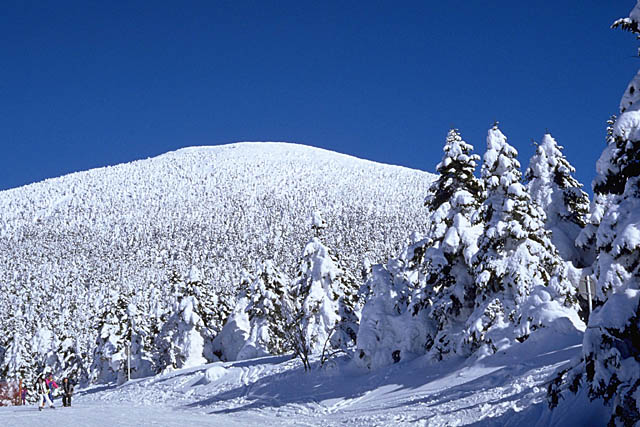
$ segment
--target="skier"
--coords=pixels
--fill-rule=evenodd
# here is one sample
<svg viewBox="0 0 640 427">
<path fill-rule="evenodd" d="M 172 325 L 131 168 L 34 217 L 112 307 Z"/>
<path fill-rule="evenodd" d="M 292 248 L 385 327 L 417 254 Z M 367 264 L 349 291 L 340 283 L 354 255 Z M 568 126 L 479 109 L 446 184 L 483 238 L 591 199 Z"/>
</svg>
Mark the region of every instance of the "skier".
<svg viewBox="0 0 640 427">
<path fill-rule="evenodd" d="M 26 400 L 27 390 L 26 386 L 23 386 L 21 391 L 21 395 L 22 405 L 24 406 L 26 404 Z"/>
<path fill-rule="evenodd" d="M 71 405 L 71 398 L 73 391 L 73 384 L 69 379 L 68 377 L 65 377 L 62 382 L 62 387 L 63 395 L 62 399 L 63 403 L 63 406 L 68 407 L 72 406 Z"/>
<path fill-rule="evenodd" d="M 46 384 L 49 389 L 49 393 L 48 396 L 51 402 L 54 398 L 53 395 L 53 388 L 58 389 L 59 386 L 57 384 L 54 380 L 52 375 L 50 372 L 46 378 Z"/>
<path fill-rule="evenodd" d="M 36 390 L 40 397 L 39 410 L 43 410 L 45 403 L 49 403 L 50 408 L 55 409 L 55 407 L 49 397 L 49 387 L 48 387 L 44 377 L 40 376 L 38 379 L 36 386 Z"/>
</svg>

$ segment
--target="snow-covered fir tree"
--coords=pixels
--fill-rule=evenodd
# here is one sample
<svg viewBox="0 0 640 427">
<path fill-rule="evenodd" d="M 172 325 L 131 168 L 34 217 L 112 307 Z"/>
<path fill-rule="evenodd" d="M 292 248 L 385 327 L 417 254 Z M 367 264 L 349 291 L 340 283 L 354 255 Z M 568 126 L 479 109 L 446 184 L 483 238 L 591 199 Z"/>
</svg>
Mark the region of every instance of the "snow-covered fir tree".
<svg viewBox="0 0 640 427">
<path fill-rule="evenodd" d="M 27 343 L 17 334 L 13 334 L 5 353 L 3 363 L 0 367 L 0 378 L 7 379 L 17 382 L 21 380 L 29 388 L 28 401 L 35 401 L 36 396 L 32 389 L 32 385 L 35 384 L 39 372 L 36 361 L 33 359 L 33 355 Z"/>
<path fill-rule="evenodd" d="M 558 145 L 556 141 L 550 134 L 546 133 L 537 147 L 536 152 L 530 161 L 529 166 L 525 173 L 525 179 L 532 201 L 542 208 L 546 215 L 545 228 L 551 232 L 551 240 L 562 258 L 567 261 L 572 261 L 576 267 L 584 267 L 589 261 L 577 247 L 575 241 L 581 230 L 585 227 L 589 208 L 589 197 L 582 189 L 582 185 L 574 177 L 575 169 L 568 161 L 562 152 L 563 147 Z"/>
<path fill-rule="evenodd" d="M 429 188 L 425 203 L 431 213 L 426 237 L 412 239 L 416 242 L 411 244 L 395 259 L 373 268 L 371 278 L 365 285 L 372 295 L 364 307 L 358 339 L 358 355 L 361 364 L 370 367 L 380 366 L 423 354 L 432 349 L 435 358 L 441 358 L 455 347 L 456 341 L 453 325 L 463 324 L 473 305 L 474 286 L 470 271 L 470 262 L 475 252 L 478 233 L 482 231 L 477 213 L 484 196 L 482 182 L 473 176 L 479 156 L 472 154 L 473 147 L 464 141 L 457 130 L 452 129 L 446 139 L 442 161 L 436 167 L 441 176 Z"/>
<path fill-rule="evenodd" d="M 196 296 L 191 294 L 177 296 L 173 308 L 172 313 L 164 324 L 156 341 L 156 353 L 155 362 L 158 370 L 186 368 L 201 365 L 207 363 L 205 356 L 205 340 L 209 335 L 201 316 L 202 308 Z"/>
<path fill-rule="evenodd" d="M 324 229 L 326 229 L 328 225 L 325 219 L 324 219 L 319 211 L 313 211 L 311 218 L 311 226 L 315 236 L 319 237 Z"/>
<path fill-rule="evenodd" d="M 41 372 L 42 364 L 38 363 L 37 356 L 34 352 L 30 337 L 31 332 L 26 329 L 23 314 L 19 311 L 13 313 L 15 316 L 13 321 L 9 323 L 11 330 L 3 331 L 2 336 L 4 339 L 4 356 L 1 360 L 0 369 L 0 378 L 16 381 L 22 380 L 29 388 L 34 384 L 38 374 Z M 29 394 L 30 400 L 36 399 L 34 393 Z"/>
<path fill-rule="evenodd" d="M 429 345 L 429 338 L 435 334 L 435 327 L 431 321 L 423 316 L 427 311 L 419 311 L 420 316 L 414 316 L 409 311 L 410 302 L 419 283 L 420 265 L 415 268 L 409 265 L 415 258 L 421 258 L 425 244 L 421 241 L 407 248 L 396 258 L 392 258 L 385 264 L 373 265 L 370 277 L 365 284 L 370 294 L 363 307 L 357 339 L 357 362 L 363 366 L 370 368 L 376 368 L 423 354 Z"/>
<path fill-rule="evenodd" d="M 477 250 L 477 241 L 482 229 L 481 217 L 478 212 L 485 195 L 482 181 L 476 178 L 474 174 L 480 157 L 472 153 L 473 147 L 462 139 L 458 131 L 454 129 L 449 132 L 444 148 L 444 156 L 436 169 L 440 174 L 439 179 L 433 183 L 426 200 L 426 205 L 431 211 L 431 227 L 442 231 L 436 235 L 431 246 L 425 253 L 426 279 L 417 289 L 421 296 L 413 298 L 411 314 L 416 316 L 420 310 L 429 309 L 428 316 L 435 322 L 436 336 L 430 339 L 433 343 L 431 348 L 427 346 L 434 356 L 439 359 L 456 349 L 460 330 L 473 308 L 475 289 L 471 268 L 471 262 Z M 431 302 L 431 308 L 424 304 L 425 299 Z"/>
<path fill-rule="evenodd" d="M 79 384 L 84 384 L 88 381 L 87 360 L 86 354 L 83 355 L 77 344 L 76 340 L 70 336 L 62 336 L 56 351 L 56 363 L 51 367 L 56 377 L 61 379 L 66 377 Z"/>
<path fill-rule="evenodd" d="M 286 319 L 284 307 L 285 294 L 290 280 L 281 272 L 277 268 L 272 261 L 268 260 L 258 266 L 255 277 L 247 286 L 221 332 L 216 337 L 214 341 L 214 352 L 220 355 L 223 360 L 242 360 L 271 354 L 275 355 L 282 354 L 288 350 L 286 339 Z"/>
<path fill-rule="evenodd" d="M 194 296 L 198 302 L 198 314 L 201 318 L 205 327 L 202 332 L 205 340 L 205 357 L 209 358 L 213 358 L 211 351 L 211 342 L 220 331 L 232 310 L 234 303 L 234 296 L 231 291 L 223 289 L 216 290 L 205 278 L 203 273 L 195 266 L 190 269 L 182 289 L 182 294 Z"/>
<path fill-rule="evenodd" d="M 520 166 L 515 148 L 508 144 L 504 135 L 495 124 L 487 135 L 487 150 L 484 157 L 481 173 L 487 192 L 487 198 L 482 207 L 482 213 L 485 229 L 478 243 L 478 251 L 473 261 L 473 272 L 476 288 L 474 312 L 468 320 L 465 343 L 470 352 L 482 348 L 484 352 L 494 352 L 517 341 L 523 341 L 536 329 L 549 326 L 545 312 L 555 310 L 579 324 L 576 313 L 577 305 L 576 292 L 566 278 L 566 267 L 549 238 L 549 233 L 544 227 L 545 216 L 540 207 L 533 203 L 521 180 Z"/>
<path fill-rule="evenodd" d="M 601 157 L 601 161 L 596 162 L 596 176 L 592 183 L 593 197 L 591 201 L 586 223 L 585 227 L 582 229 L 576 239 L 576 245 L 582 252 L 587 267 L 591 266 L 594 262 L 597 256 L 596 237 L 597 231 L 608 205 L 612 204 L 616 204 L 620 196 L 617 189 L 617 185 L 609 185 L 607 177 L 610 173 L 607 159 L 611 157 L 611 153 L 617 151 L 616 142 L 613 133 L 613 129 L 617 116 L 612 116 L 607 122 L 607 128 L 606 147 Z"/>
<path fill-rule="evenodd" d="M 51 369 L 55 377 L 61 379 L 67 377 L 80 384 L 85 384 L 89 381 L 88 372 L 89 365 L 91 361 L 89 356 L 81 349 L 79 337 L 74 333 L 73 314 L 77 312 L 77 307 L 74 301 L 66 301 L 61 310 L 61 314 L 57 322 L 53 324 L 56 344 L 55 348 L 51 348 L 52 356 L 47 362 L 47 367 Z"/>
<path fill-rule="evenodd" d="M 131 378 L 140 378 L 154 374 L 155 369 L 154 365 L 153 346 L 154 339 L 151 335 L 148 324 L 145 320 L 146 318 L 132 302 L 127 306 L 127 319 L 129 323 L 128 334 L 130 359 L 128 368 L 130 371 Z"/>
<path fill-rule="evenodd" d="M 432 183 L 424 203 L 433 213 L 445 204 L 462 197 L 467 203 L 470 195 L 476 204 L 482 200 L 483 192 L 482 182 L 475 177 L 474 173 L 480 157 L 473 153 L 473 146 L 464 141 L 458 129 L 452 129 L 448 132 L 443 149 L 444 154 L 440 163 L 436 166 L 436 170 L 439 174 L 439 178 Z M 469 203 L 460 204 L 461 211 L 465 211 Z"/>
<path fill-rule="evenodd" d="M 117 381 L 122 383 L 125 373 L 130 334 L 130 325 L 128 317 L 128 308 L 131 296 L 120 294 L 114 303 L 106 301 L 107 306 L 97 319 L 97 327 L 98 334 L 93 355 L 92 363 L 89 370 L 90 380 L 95 383 L 104 383 Z"/>
<path fill-rule="evenodd" d="M 182 367 L 188 358 L 196 358 L 195 354 L 200 353 L 199 346 L 200 341 L 196 336 L 195 331 L 202 337 L 202 356 L 209 362 L 218 360 L 218 356 L 214 350 L 213 342 L 231 313 L 235 299 L 231 292 L 221 289 L 216 290 L 205 278 L 201 270 L 194 266 L 184 275 L 174 272 L 170 278 L 173 299 L 170 310 L 155 317 L 162 322 L 161 328 L 153 344 L 155 351 L 154 359 L 157 370 L 163 370 L 168 367 L 175 368 Z M 180 346 L 175 341 L 175 337 L 182 334 L 182 339 L 192 342 L 191 350 L 185 348 L 183 354 Z M 188 363 L 195 364 L 194 359 Z"/>
<path fill-rule="evenodd" d="M 619 195 L 615 204 L 609 205 L 602 218 L 596 236 L 598 255 L 594 269 L 597 306 L 589 319 L 588 327 L 584 335 L 582 360 L 569 369 L 562 371 L 548 389 L 551 407 L 557 405 L 561 394 L 567 389 L 575 392 L 586 384 L 591 399 L 601 399 L 611 407 L 610 426 L 636 425 L 640 420 L 640 317 L 640 104 L 640 72 L 628 86 L 623 96 L 620 107 L 621 114 L 613 128 L 613 143 L 607 146 L 598 163 L 600 177 L 593 187 L 606 188 L 606 192 Z M 614 26 L 629 30 L 640 36 L 640 0 L 628 17 L 617 21 Z"/>
<path fill-rule="evenodd" d="M 356 280 L 340 264 L 337 257 L 321 242 L 319 237 L 313 237 L 305 246 L 296 277 L 291 285 L 289 296 L 291 303 L 287 315 L 287 322 L 291 330 L 295 329 L 299 332 L 290 344 L 297 347 L 293 350 L 306 354 L 320 354 L 327 343 L 329 348 L 344 348 L 355 343 L 358 330 L 359 312 Z M 312 226 L 317 225 L 319 214 L 315 214 L 312 219 Z"/>
</svg>

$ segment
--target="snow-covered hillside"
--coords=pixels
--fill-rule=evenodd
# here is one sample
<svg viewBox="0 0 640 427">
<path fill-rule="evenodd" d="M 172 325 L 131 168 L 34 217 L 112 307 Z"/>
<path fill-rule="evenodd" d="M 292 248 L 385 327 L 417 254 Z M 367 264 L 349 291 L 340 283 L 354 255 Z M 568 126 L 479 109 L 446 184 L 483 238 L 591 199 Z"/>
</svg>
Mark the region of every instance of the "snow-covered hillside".
<svg viewBox="0 0 640 427">
<path fill-rule="evenodd" d="M 186 148 L 150 159 L 76 173 L 0 193 L 0 304 L 13 308 L 0 314 L 0 325 L 4 331 L 16 324 L 27 327 L 23 334 L 33 338 L 37 326 L 53 327 L 53 339 L 47 335 L 41 341 L 61 339 L 60 330 L 85 331 L 95 326 L 95 316 L 120 293 L 134 294 L 133 301 L 148 311 L 151 291 L 158 290 L 159 305 L 169 304 L 169 282 L 184 279 L 195 266 L 204 282 L 214 290 L 235 290 L 243 277 L 252 273 L 257 263 L 272 259 L 287 275 L 293 272 L 304 244 L 312 236 L 309 217 L 318 210 L 329 224 L 323 236 L 356 278 L 361 276 L 363 262 L 381 262 L 403 245 L 411 232 L 424 230 L 427 214 L 423 206 L 425 190 L 434 176 L 424 172 L 380 164 L 316 148 L 288 143 L 238 143 L 223 146 Z M 94 340 L 93 332 L 75 337 Z M 79 342 L 82 351 L 90 350 L 87 342 Z M 52 347 L 47 341 L 41 347 Z"/>
</svg>

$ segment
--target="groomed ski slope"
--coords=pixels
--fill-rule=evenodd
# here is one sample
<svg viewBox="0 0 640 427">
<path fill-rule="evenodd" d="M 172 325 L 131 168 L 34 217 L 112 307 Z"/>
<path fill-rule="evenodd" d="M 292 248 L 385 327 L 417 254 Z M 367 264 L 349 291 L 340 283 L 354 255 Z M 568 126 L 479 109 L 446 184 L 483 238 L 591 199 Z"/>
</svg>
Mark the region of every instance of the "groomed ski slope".
<svg viewBox="0 0 640 427">
<path fill-rule="evenodd" d="M 113 426 L 255 426 L 278 425 L 313 426 L 388 426 L 392 425 L 435 426 L 475 425 L 480 426 L 589 426 L 605 425 L 608 417 L 599 402 L 589 403 L 584 396 L 571 396 L 551 413 L 546 407 L 546 387 L 552 373 L 579 353 L 581 338 L 579 333 L 563 334 L 541 331 L 537 335 L 508 351 L 479 360 L 453 360 L 436 363 L 421 359 L 373 372 L 362 371 L 344 358 L 328 367 L 320 368 L 316 363 L 311 373 L 305 373 L 300 363 L 287 357 L 268 357 L 229 363 L 220 362 L 130 382 L 121 386 L 98 386 L 77 392 L 72 408 L 48 409 L 40 413 L 35 406 L 0 408 L 0 426 L 34 426 L 45 418 L 47 425 Z"/>
</svg>

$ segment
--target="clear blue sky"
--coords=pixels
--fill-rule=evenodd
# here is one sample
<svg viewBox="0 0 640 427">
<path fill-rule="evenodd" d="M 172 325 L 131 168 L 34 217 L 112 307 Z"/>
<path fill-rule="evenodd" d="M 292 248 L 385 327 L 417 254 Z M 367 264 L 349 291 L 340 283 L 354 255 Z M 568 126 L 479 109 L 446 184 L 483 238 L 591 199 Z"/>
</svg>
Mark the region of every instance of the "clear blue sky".
<svg viewBox="0 0 640 427">
<path fill-rule="evenodd" d="M 487 130 L 496 119 L 519 153 L 524 167 L 533 152 L 532 139 L 540 140 L 546 128 L 555 136 L 578 171 L 578 177 L 589 189 L 596 161 L 604 146 L 605 120 L 617 111 L 620 95 L 640 65 L 635 55 L 637 43 L 631 34 L 608 29 L 614 19 L 628 14 L 635 1 L 570 0 L 537 2 L 460 0 L 440 1 L 246 1 L 124 2 L 3 0 L 0 17 L 0 190 L 76 171 L 150 157 L 185 146 L 212 145 L 251 140 L 299 142 L 378 161 L 433 171 L 442 154 L 441 148 L 449 126 L 456 126 L 482 155 Z"/>
</svg>

